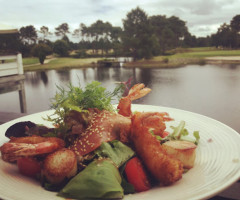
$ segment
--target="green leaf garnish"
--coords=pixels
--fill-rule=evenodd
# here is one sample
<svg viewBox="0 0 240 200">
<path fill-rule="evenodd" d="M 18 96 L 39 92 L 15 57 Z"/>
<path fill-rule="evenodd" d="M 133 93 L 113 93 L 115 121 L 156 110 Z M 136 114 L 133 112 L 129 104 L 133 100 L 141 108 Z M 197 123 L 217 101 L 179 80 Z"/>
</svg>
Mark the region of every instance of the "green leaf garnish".
<svg viewBox="0 0 240 200">
<path fill-rule="evenodd" d="M 133 156 L 135 155 L 135 152 L 129 147 L 121 142 L 117 140 L 114 140 L 110 142 L 103 142 L 100 147 L 93 152 L 99 157 L 108 158 L 112 160 L 116 165 L 118 167 L 120 167 L 122 165 Z"/>
<path fill-rule="evenodd" d="M 199 142 L 200 138 L 199 131 L 194 131 L 192 135 L 194 136 L 192 137 L 191 137 L 189 132 L 185 127 L 185 123 L 186 125 L 185 121 L 181 121 L 177 127 L 171 126 L 171 127 L 173 130 L 173 132 L 167 136 L 166 140 L 182 140 L 192 142 L 196 144 L 196 146 Z"/>
<path fill-rule="evenodd" d="M 200 138 L 200 136 L 199 131 L 195 131 L 194 130 L 193 135 L 196 139 L 195 144 L 198 145 Z"/>
<path fill-rule="evenodd" d="M 100 110 L 104 110 L 113 111 L 114 109 L 111 102 L 114 98 L 120 98 L 123 91 L 123 85 L 119 84 L 114 90 L 113 92 L 106 91 L 106 88 L 102 87 L 100 82 L 94 81 L 86 85 L 85 89 L 83 89 L 79 86 L 80 87 L 75 87 L 71 84 L 69 84 L 68 88 L 64 89 L 63 87 L 57 86 L 58 91 L 54 97 L 51 102 L 52 103 L 51 108 L 55 110 L 53 115 L 47 116 L 46 120 L 52 122 L 58 126 L 58 131 L 65 134 L 70 127 L 66 127 L 64 120 L 67 115 L 69 111 L 74 110 L 80 112 L 88 112 L 88 108 L 96 108 Z"/>
</svg>

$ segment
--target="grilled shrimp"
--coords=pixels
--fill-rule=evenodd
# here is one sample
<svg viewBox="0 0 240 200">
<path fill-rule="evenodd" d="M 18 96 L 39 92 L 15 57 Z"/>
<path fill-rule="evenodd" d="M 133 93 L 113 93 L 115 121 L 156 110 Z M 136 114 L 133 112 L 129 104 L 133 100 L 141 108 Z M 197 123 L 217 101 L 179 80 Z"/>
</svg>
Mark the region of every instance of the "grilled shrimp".
<svg viewBox="0 0 240 200">
<path fill-rule="evenodd" d="M 39 155 L 43 154 L 50 153 L 64 147 L 65 143 L 62 139 L 53 137 L 30 136 L 29 136 L 28 137 L 12 138 L 11 137 L 10 141 L 4 144 L 0 147 L 1 155 L 2 153 L 2 158 L 4 161 L 11 162 L 15 161 L 19 158 L 21 157 L 25 157 Z"/>
</svg>

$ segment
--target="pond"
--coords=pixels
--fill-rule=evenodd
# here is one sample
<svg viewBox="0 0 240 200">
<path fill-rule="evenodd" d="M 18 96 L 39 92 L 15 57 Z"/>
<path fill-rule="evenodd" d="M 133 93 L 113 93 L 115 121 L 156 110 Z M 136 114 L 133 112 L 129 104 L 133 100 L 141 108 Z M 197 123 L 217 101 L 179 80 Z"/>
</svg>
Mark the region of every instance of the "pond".
<svg viewBox="0 0 240 200">
<path fill-rule="evenodd" d="M 82 69 L 60 70 L 53 70 L 38 72 L 26 72 L 25 89 L 28 114 L 47 110 L 50 106 L 50 100 L 55 94 L 57 90 L 57 85 L 64 87 L 70 83 L 77 87 L 80 84 L 83 88 L 86 83 L 96 80 L 100 81 L 104 87 L 111 91 L 115 88 L 115 83 L 121 81 L 127 81 L 129 77 L 133 77 L 133 83 L 143 83 L 152 89 L 152 92 L 145 97 L 133 103 L 172 107 L 190 111 L 205 115 L 211 117 L 224 123 L 236 130 L 240 133 L 240 125 L 239 121 L 240 113 L 240 65 L 212 65 L 208 64 L 203 66 L 197 65 L 188 65 L 184 67 L 169 69 L 146 69 L 134 68 L 130 69 L 122 68 L 92 68 Z M 18 92 L 11 92 L 0 94 L 0 111 L 13 112 L 20 112 Z M 118 103 L 116 101 L 112 103 Z"/>
</svg>

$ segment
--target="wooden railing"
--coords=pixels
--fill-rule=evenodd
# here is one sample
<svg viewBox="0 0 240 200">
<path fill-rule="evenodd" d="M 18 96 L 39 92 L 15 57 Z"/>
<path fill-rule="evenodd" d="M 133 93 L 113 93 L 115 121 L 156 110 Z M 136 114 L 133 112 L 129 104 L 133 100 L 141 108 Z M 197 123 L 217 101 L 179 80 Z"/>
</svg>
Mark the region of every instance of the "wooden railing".
<svg viewBox="0 0 240 200">
<path fill-rule="evenodd" d="M 15 55 L 0 55 L 0 94 L 6 93 L 14 91 L 18 91 L 19 94 L 20 108 L 21 113 L 26 113 L 27 111 L 26 103 L 26 99 L 24 83 L 25 76 L 24 74 L 22 60 L 22 55 L 19 53 Z"/>
<path fill-rule="evenodd" d="M 19 53 L 15 55 L 7 55 L 1 56 L 0 54 L 0 77 L 6 76 L 13 75 L 23 74 L 23 70 L 22 57 L 21 53 Z"/>
</svg>

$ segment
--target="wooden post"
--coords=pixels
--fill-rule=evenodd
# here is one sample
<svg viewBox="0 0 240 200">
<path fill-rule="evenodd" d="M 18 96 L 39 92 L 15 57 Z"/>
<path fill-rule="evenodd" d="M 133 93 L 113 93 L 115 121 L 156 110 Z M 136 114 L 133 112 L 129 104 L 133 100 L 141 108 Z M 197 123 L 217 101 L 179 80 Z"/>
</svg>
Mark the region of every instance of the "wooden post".
<svg viewBox="0 0 240 200">
<path fill-rule="evenodd" d="M 26 100 L 25 89 L 24 85 L 24 81 L 23 80 L 19 82 L 20 86 L 20 90 L 18 91 L 19 95 L 20 107 L 21 113 L 26 113 L 27 111 Z"/>
<path fill-rule="evenodd" d="M 23 54 L 19 53 L 17 55 L 17 62 L 18 70 L 18 74 L 23 74 L 23 68 L 22 59 L 22 55 Z"/>
</svg>

